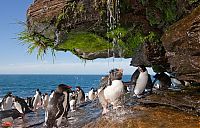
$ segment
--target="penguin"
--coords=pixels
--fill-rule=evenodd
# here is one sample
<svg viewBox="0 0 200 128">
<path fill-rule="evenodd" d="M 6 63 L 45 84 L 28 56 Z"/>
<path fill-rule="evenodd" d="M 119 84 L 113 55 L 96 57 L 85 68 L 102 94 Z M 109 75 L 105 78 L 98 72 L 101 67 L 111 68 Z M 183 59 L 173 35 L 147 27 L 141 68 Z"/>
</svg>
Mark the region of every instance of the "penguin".
<svg viewBox="0 0 200 128">
<path fill-rule="evenodd" d="M 89 92 L 88 91 L 88 96 L 89 100 L 94 100 L 96 96 L 95 97 L 95 92 L 93 86 Z"/>
<path fill-rule="evenodd" d="M 149 92 L 151 94 L 153 90 L 153 83 L 151 79 L 151 75 L 149 74 L 148 73 L 148 78 L 145 90 L 145 92 Z"/>
<path fill-rule="evenodd" d="M 26 100 L 26 102 L 29 108 L 33 109 L 33 98 L 31 97 L 27 97 Z"/>
<path fill-rule="evenodd" d="M 99 100 L 103 108 L 102 114 L 106 114 L 109 110 L 107 108 L 109 104 L 111 104 L 113 105 L 113 109 L 118 109 L 116 108 L 121 107 L 119 103 L 120 100 L 119 100 L 124 93 L 124 86 L 122 82 L 123 69 L 114 69 L 109 72 L 109 76 L 102 77 L 101 84 L 102 82 L 101 87 L 102 88 L 98 89 L 98 94 Z M 105 84 L 106 82 L 104 81 L 107 81 L 107 84 Z M 104 85 L 103 87 L 102 85 Z"/>
<path fill-rule="evenodd" d="M 70 105 L 70 109 L 73 113 L 75 111 L 76 107 L 76 99 L 75 95 L 73 95 L 71 96 Z"/>
<path fill-rule="evenodd" d="M 77 100 L 78 105 L 79 104 L 84 102 L 85 100 L 85 94 L 83 90 L 82 90 L 80 86 L 76 86 Z"/>
<path fill-rule="evenodd" d="M 33 111 L 35 111 L 40 107 L 42 102 L 41 99 L 41 93 L 38 88 L 36 91 L 36 94 L 34 95 L 33 102 Z"/>
<path fill-rule="evenodd" d="M 1 104 L 1 108 L 3 111 L 7 110 L 11 110 L 12 108 L 13 103 L 13 99 L 12 92 L 8 92 L 3 98 Z"/>
<path fill-rule="evenodd" d="M 24 114 L 30 112 L 31 112 L 31 111 L 28 106 L 24 99 L 21 98 L 17 96 L 15 96 L 14 95 L 13 100 L 14 105 L 12 105 L 16 108 L 14 109 L 17 109 L 19 113 Z"/>
<path fill-rule="evenodd" d="M 155 84 L 158 79 L 159 81 L 159 87 L 160 85 L 159 89 L 162 90 L 168 89 L 171 85 L 172 84 L 171 79 L 166 73 L 162 72 L 161 73 L 157 73 L 154 77 L 155 78 L 153 82 L 153 86 Z"/>
<path fill-rule="evenodd" d="M 139 75 L 136 81 L 136 83 L 134 89 L 134 96 L 137 96 L 139 99 L 141 96 L 141 95 L 144 91 L 146 87 L 148 79 L 148 74 L 147 70 L 144 65 L 140 65 L 138 66 L 139 74 Z"/>
<path fill-rule="evenodd" d="M 88 93 L 85 93 L 85 102 L 91 101 L 89 99 Z"/>
<path fill-rule="evenodd" d="M 42 101 L 43 101 L 42 104 L 43 108 L 46 109 L 49 101 L 49 98 L 48 93 L 45 93 Z"/>
<path fill-rule="evenodd" d="M 127 83 L 131 84 L 131 86 L 130 84 L 128 88 L 127 88 L 129 92 L 134 92 L 134 87 L 135 89 L 136 82 L 140 74 L 139 68 L 137 68 L 134 73 L 133 73 L 131 77 L 131 81 Z M 152 93 L 153 85 L 151 78 L 151 76 L 152 75 L 148 74 L 148 80 L 146 85 L 145 92 L 147 92 Z"/>
<path fill-rule="evenodd" d="M 48 128 L 59 127 L 62 121 L 62 118 L 66 112 L 69 108 L 69 94 L 71 91 L 71 86 L 70 86 L 63 84 L 59 84 L 55 92 L 54 93 L 52 98 L 48 104 L 46 113 L 45 114 L 45 124 Z"/>
<path fill-rule="evenodd" d="M 50 101 L 53 97 L 55 91 L 53 90 L 51 90 L 51 93 L 49 97 L 49 103 Z"/>
</svg>

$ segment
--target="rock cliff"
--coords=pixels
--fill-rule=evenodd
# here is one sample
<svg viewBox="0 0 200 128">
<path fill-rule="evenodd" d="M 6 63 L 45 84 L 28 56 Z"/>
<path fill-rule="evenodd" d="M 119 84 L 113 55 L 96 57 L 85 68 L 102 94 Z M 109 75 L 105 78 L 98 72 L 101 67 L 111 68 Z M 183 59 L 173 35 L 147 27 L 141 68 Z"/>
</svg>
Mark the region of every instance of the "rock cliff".
<svg viewBox="0 0 200 128">
<path fill-rule="evenodd" d="M 166 51 L 166 55 L 170 64 L 170 69 L 172 72 L 176 72 L 176 77 L 183 80 L 193 80 L 199 82 L 200 82 L 200 6 L 194 10 L 191 14 L 181 20 L 169 27 L 169 28 L 164 34 L 162 38 L 162 41 Z"/>
<path fill-rule="evenodd" d="M 46 52 L 46 49 L 50 48 L 54 50 L 70 51 L 79 57 L 85 59 L 90 59 L 114 57 L 132 58 L 131 65 L 136 66 L 139 64 L 143 64 L 147 66 L 152 66 L 157 72 L 164 71 L 173 72 L 177 73 L 177 77 L 184 80 L 191 80 L 199 82 L 199 45 L 199 20 L 199 1 L 183 0 L 170 0 L 166 1 L 158 0 L 153 0 L 149 1 L 143 0 L 36 0 L 29 8 L 27 12 L 27 28 L 24 32 L 20 34 L 20 39 L 26 42 L 29 42 L 29 53 L 35 48 L 39 48 L 39 55 Z M 184 18 L 188 16 L 190 20 Z M 183 27 L 177 28 L 180 26 L 185 26 Z M 161 41 L 162 34 L 163 37 Z"/>
</svg>

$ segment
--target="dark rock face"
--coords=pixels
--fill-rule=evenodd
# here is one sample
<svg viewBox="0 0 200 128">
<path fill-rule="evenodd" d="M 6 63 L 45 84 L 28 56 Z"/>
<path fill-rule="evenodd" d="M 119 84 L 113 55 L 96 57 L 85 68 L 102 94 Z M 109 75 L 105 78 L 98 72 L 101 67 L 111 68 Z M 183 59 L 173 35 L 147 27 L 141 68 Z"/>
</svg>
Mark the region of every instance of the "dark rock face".
<svg viewBox="0 0 200 128">
<path fill-rule="evenodd" d="M 71 0 L 37 0 L 31 5 L 27 11 L 27 23 L 28 29 L 30 33 L 38 33 L 52 40 L 56 40 L 56 32 L 58 31 L 62 33 L 67 32 L 68 32 L 72 29 L 82 30 L 83 29 L 88 29 L 92 26 L 96 24 L 99 19 L 100 21 L 100 17 L 99 15 L 93 6 L 94 5 L 92 0 L 77 0 L 79 1 Z M 60 38 L 64 38 L 62 34 Z"/>
<path fill-rule="evenodd" d="M 113 54 L 115 58 L 120 58 L 119 52 L 114 51 L 116 52 L 112 51 L 114 50 L 108 50 L 96 52 L 86 52 L 82 51 L 79 49 L 74 49 L 74 53 L 76 54 L 81 58 L 83 58 L 89 60 L 93 60 L 99 58 L 106 58 L 113 57 Z"/>
<path fill-rule="evenodd" d="M 155 43 L 145 43 L 141 45 L 137 48 L 136 53 L 137 54 L 133 55 L 132 60 L 130 65 L 133 66 L 143 65 L 151 67 L 153 66 L 154 68 L 154 66 L 159 67 L 159 70 L 156 71 L 161 72 L 168 70 L 170 66 L 168 62 L 167 63 L 167 58 L 165 56 L 165 50 L 163 46 L 161 45 L 163 44 Z"/>
<path fill-rule="evenodd" d="M 195 9 L 192 13 L 183 19 L 179 21 L 170 27 L 168 31 L 163 35 L 162 40 L 166 51 L 166 55 L 170 64 L 171 71 L 176 72 L 176 77 L 181 80 L 192 80 L 198 82 L 200 82 L 200 5 L 199 7 Z"/>
</svg>

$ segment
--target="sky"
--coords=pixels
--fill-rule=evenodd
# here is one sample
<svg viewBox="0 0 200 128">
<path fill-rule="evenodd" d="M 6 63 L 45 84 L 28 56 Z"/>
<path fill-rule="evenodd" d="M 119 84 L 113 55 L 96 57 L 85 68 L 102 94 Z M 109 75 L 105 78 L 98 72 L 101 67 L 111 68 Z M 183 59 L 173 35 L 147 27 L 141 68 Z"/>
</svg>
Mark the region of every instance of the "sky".
<svg viewBox="0 0 200 128">
<path fill-rule="evenodd" d="M 18 23 L 26 21 L 26 11 L 30 5 L 34 0 L 5 0 L 1 1 L 0 8 L 0 64 L 0 74 L 107 74 L 111 68 L 123 68 L 125 74 L 132 74 L 136 68 L 129 66 L 131 59 L 112 59 L 114 58 L 106 59 L 98 59 L 91 61 L 87 61 L 85 62 L 80 59 L 71 53 L 69 52 L 56 52 L 56 58 L 54 62 L 51 54 L 47 54 L 43 60 L 37 59 L 37 55 L 36 51 L 32 54 L 27 53 L 27 46 L 22 44 L 17 38 L 17 34 L 24 30 L 23 26 Z"/>
</svg>

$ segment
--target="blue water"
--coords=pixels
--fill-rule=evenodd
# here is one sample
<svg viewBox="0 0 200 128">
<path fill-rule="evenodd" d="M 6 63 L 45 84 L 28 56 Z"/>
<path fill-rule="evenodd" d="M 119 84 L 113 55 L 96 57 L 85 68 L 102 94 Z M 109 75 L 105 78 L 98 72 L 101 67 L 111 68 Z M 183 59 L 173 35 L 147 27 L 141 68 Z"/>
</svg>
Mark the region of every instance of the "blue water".
<svg viewBox="0 0 200 128">
<path fill-rule="evenodd" d="M 57 85 L 62 83 L 67 84 L 73 87 L 74 90 L 76 85 L 78 85 L 82 87 L 85 92 L 87 92 L 89 91 L 91 87 L 98 88 L 100 80 L 103 75 L 0 75 L 0 98 L 1 98 L 9 91 L 13 92 L 13 95 L 19 96 L 23 98 L 29 97 L 34 95 L 37 88 L 43 93 L 46 93 L 44 92 L 50 93 L 50 91 L 55 89 L 57 86 Z M 124 75 L 123 77 L 123 81 L 129 81 L 131 76 L 129 75 Z"/>
</svg>

